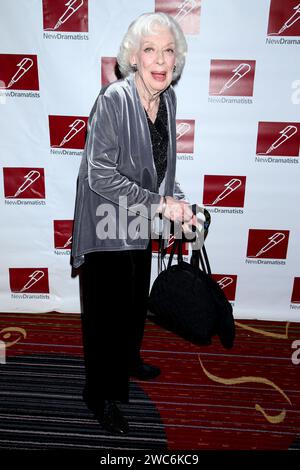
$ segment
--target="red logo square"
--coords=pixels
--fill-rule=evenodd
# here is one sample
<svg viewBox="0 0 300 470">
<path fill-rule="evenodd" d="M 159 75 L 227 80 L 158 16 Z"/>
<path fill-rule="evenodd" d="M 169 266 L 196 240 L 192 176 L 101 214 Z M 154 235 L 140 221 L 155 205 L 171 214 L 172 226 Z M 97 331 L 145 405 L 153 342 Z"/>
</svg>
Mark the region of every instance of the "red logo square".
<svg viewBox="0 0 300 470">
<path fill-rule="evenodd" d="M 293 289 L 291 299 L 291 303 L 299 303 L 300 305 L 300 277 L 295 277 L 294 280 Z"/>
<path fill-rule="evenodd" d="M 237 275 L 221 274 L 212 274 L 212 278 L 217 282 L 220 287 L 224 292 L 225 295 L 228 300 L 233 301 L 235 300 L 236 291 L 237 279 Z"/>
<path fill-rule="evenodd" d="M 271 0 L 269 15 L 268 29 L 267 34 L 271 36 L 300 36 L 300 5 L 299 0 Z"/>
<path fill-rule="evenodd" d="M 54 243 L 55 249 L 60 249 L 64 250 L 71 249 L 72 245 L 73 220 L 54 220 Z"/>
<path fill-rule="evenodd" d="M 200 22 L 201 0 L 174 0 L 170 1 L 160 0 L 155 0 L 155 12 L 163 12 L 168 14 L 174 17 L 181 27 L 184 33 L 189 34 L 198 34 L 200 29 Z"/>
<path fill-rule="evenodd" d="M 12 292 L 25 293 L 49 293 L 49 289 L 48 268 L 9 268 L 10 288 Z"/>
<path fill-rule="evenodd" d="M 283 122 L 259 122 L 258 129 L 256 155 L 275 156 L 281 156 L 283 157 L 288 156 L 299 157 L 300 132 L 300 124 L 292 122 L 291 123 Z"/>
<path fill-rule="evenodd" d="M 229 96 L 253 96 L 253 92 L 255 69 L 256 62 L 252 60 L 211 60 L 209 92 L 210 95 Z"/>
<path fill-rule="evenodd" d="M 2 84 L 2 88 L 14 90 L 33 90 L 38 91 L 39 89 L 38 66 L 37 61 L 37 55 L 23 54 L 0 54 L 0 79 Z"/>
<path fill-rule="evenodd" d="M 43 28 L 48 31 L 69 32 L 88 32 L 88 0 L 67 0 L 43 0 Z"/>
<path fill-rule="evenodd" d="M 194 153 L 194 142 L 195 124 L 195 120 L 176 120 L 176 137 L 177 149 L 177 153 Z"/>
<path fill-rule="evenodd" d="M 286 230 L 274 230 L 254 229 L 250 229 L 249 231 L 247 253 L 247 257 L 257 258 L 282 259 L 286 259 L 287 255 L 288 244 L 290 231 Z"/>
<path fill-rule="evenodd" d="M 88 117 L 76 116 L 59 116 L 49 115 L 49 121 L 50 143 L 51 147 L 55 148 L 84 149 L 87 126 Z"/>
<path fill-rule="evenodd" d="M 236 207 L 244 207 L 244 203 L 246 184 L 246 176 L 204 175 L 203 204 L 207 206 Z"/>
<path fill-rule="evenodd" d="M 45 187 L 44 168 L 3 168 L 4 184 L 4 190 L 5 198 L 28 199 L 45 199 Z"/>
<path fill-rule="evenodd" d="M 167 254 L 170 254 L 175 240 L 174 236 L 171 236 L 168 241 L 167 250 Z M 152 249 L 153 253 L 158 253 L 159 251 L 159 244 L 158 240 L 152 240 Z M 183 243 L 183 248 L 182 253 L 184 256 L 188 255 L 188 245 L 187 243 Z M 175 254 L 178 254 L 178 250 L 176 247 Z"/>
</svg>

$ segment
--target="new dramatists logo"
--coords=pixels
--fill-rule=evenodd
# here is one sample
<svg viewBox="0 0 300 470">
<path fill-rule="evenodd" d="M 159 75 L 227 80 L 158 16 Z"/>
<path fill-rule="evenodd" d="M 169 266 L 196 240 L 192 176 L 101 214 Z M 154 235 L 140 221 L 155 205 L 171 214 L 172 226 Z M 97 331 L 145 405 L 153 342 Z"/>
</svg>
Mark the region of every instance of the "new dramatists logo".
<svg viewBox="0 0 300 470">
<path fill-rule="evenodd" d="M 293 292 L 292 290 L 291 303 L 293 303 L 300 304 L 300 277 L 295 277 L 294 279 Z"/>
<path fill-rule="evenodd" d="M 111 83 L 115 81 L 120 77 L 117 76 L 118 72 L 118 68 L 117 61 L 116 57 L 102 57 L 101 60 L 101 85 L 102 87 Z"/>
<path fill-rule="evenodd" d="M 212 278 L 216 281 L 221 288 L 223 290 L 226 297 L 229 301 L 234 301 L 235 299 L 236 291 L 237 279 L 237 275 L 221 274 L 212 274 Z"/>
<path fill-rule="evenodd" d="M 44 30 L 48 31 L 71 32 L 88 32 L 88 0 L 70 0 L 66 2 L 66 0 L 43 0 L 43 26 Z"/>
<path fill-rule="evenodd" d="M 253 92 L 255 69 L 255 61 L 251 60 L 211 60 L 210 80 L 209 91 L 209 95 L 230 96 L 253 96 Z"/>
<path fill-rule="evenodd" d="M 72 238 L 73 224 L 73 220 L 54 220 L 54 245 L 56 250 L 70 250 L 72 246 Z"/>
<path fill-rule="evenodd" d="M 39 91 L 39 85 L 37 59 L 37 55 L 4 54 L 0 54 L 0 73 L 1 89 L 20 90 L 32 90 Z"/>
<path fill-rule="evenodd" d="M 299 157 L 300 132 L 300 123 L 272 122 L 259 122 L 258 129 L 256 155 L 260 155 L 268 156 Z"/>
<path fill-rule="evenodd" d="M 46 294 L 50 292 L 49 291 L 48 268 L 9 268 L 10 287 L 12 293 L 42 293 Z"/>
<path fill-rule="evenodd" d="M 59 116 L 49 115 L 49 122 L 50 142 L 51 148 L 83 149 L 85 144 L 86 129 L 88 118 L 80 116 Z"/>
<path fill-rule="evenodd" d="M 203 205 L 208 206 L 237 207 L 244 207 L 244 203 L 246 183 L 246 176 L 204 175 Z"/>
<path fill-rule="evenodd" d="M 201 0 L 175 0 L 171 1 L 159 0 L 155 0 L 155 12 L 163 12 L 169 14 L 175 18 L 180 25 L 183 30 L 185 34 L 198 34 L 200 29 L 200 20 Z"/>
<path fill-rule="evenodd" d="M 194 153 L 194 140 L 195 124 L 195 120 L 176 120 L 176 135 L 177 153 Z"/>
<path fill-rule="evenodd" d="M 300 36 L 300 5 L 299 0 L 271 0 L 269 16 L 268 29 L 267 34 L 270 36 Z"/>
<path fill-rule="evenodd" d="M 287 255 L 288 242 L 289 238 L 289 230 L 272 230 L 254 229 L 250 229 L 249 232 L 247 252 L 247 257 L 252 258 L 286 259 Z"/>
<path fill-rule="evenodd" d="M 3 168 L 4 184 L 4 192 L 5 198 L 10 199 L 45 199 L 45 193 L 44 168 Z"/>
</svg>

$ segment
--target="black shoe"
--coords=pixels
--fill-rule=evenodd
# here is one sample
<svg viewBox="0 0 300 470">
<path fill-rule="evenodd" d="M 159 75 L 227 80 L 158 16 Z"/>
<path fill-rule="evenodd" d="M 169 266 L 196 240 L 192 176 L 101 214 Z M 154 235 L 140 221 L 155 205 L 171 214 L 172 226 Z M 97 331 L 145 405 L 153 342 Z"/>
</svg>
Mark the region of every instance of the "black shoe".
<svg viewBox="0 0 300 470">
<path fill-rule="evenodd" d="M 129 431 L 129 426 L 127 421 L 119 409 L 115 401 L 111 400 L 98 400 L 97 402 L 89 396 L 85 388 L 83 391 L 83 399 L 87 406 L 93 413 L 95 417 L 104 429 L 112 433 L 117 434 L 127 434 Z"/>
<path fill-rule="evenodd" d="M 103 428 L 112 433 L 117 434 L 127 434 L 129 431 L 129 426 L 127 421 L 118 407 L 115 401 L 111 400 L 105 400 L 104 405 L 103 414 L 98 419 Z"/>
<path fill-rule="evenodd" d="M 159 376 L 161 372 L 160 368 L 159 367 L 144 363 L 143 360 L 136 365 L 132 366 L 129 371 L 131 377 L 133 377 L 142 380 L 150 380 L 155 378 Z"/>
</svg>

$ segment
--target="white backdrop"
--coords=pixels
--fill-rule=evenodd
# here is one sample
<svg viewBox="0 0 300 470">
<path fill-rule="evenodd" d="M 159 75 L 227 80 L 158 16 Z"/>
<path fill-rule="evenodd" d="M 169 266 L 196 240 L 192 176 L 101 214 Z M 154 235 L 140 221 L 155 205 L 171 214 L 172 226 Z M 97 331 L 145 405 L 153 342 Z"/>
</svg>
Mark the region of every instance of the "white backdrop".
<svg viewBox="0 0 300 470">
<path fill-rule="evenodd" d="M 25 0 L 0 0 L 0 108 L 1 148 L 0 209 L 1 223 L 0 310 L 8 312 L 79 312 L 78 278 L 71 278 L 70 247 L 76 180 L 82 152 L 87 118 L 102 83 L 115 79 L 114 64 L 120 42 L 130 22 L 141 13 L 157 10 L 164 11 L 176 17 L 186 33 L 189 48 L 186 67 L 176 90 L 178 105 L 178 179 L 190 201 L 204 204 L 211 212 L 212 220 L 207 246 L 213 273 L 234 306 L 235 317 L 299 321 L 300 297 L 299 207 L 300 77 L 300 0 L 194 0 L 190 1 L 134 0 Z"/>
</svg>

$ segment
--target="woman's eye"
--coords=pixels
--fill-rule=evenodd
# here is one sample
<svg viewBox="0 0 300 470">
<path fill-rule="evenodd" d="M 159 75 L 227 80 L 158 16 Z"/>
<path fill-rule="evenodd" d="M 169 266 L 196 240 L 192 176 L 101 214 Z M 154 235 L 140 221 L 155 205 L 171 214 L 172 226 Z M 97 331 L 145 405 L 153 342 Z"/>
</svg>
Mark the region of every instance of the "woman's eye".
<svg viewBox="0 0 300 470">
<path fill-rule="evenodd" d="M 174 53 L 174 49 L 170 48 L 168 48 L 167 51 L 168 53 L 173 54 Z"/>
<path fill-rule="evenodd" d="M 148 47 L 144 49 L 144 52 L 149 52 L 153 51 L 153 48 L 149 47 Z"/>
</svg>

